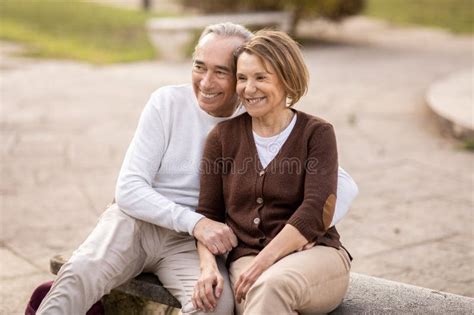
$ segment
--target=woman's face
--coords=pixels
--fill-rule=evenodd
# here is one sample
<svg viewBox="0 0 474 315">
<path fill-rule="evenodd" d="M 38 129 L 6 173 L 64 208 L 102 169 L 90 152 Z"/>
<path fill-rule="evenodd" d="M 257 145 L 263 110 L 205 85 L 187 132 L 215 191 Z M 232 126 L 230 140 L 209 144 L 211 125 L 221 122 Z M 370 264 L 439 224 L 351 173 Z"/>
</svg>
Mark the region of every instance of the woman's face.
<svg viewBox="0 0 474 315">
<path fill-rule="evenodd" d="M 275 72 L 272 66 L 267 62 L 254 55 L 244 52 L 238 57 L 237 64 L 237 78 L 236 91 L 247 111 L 252 117 L 260 118 L 274 114 L 284 109 L 286 104 L 286 96 L 285 89 Z"/>
</svg>

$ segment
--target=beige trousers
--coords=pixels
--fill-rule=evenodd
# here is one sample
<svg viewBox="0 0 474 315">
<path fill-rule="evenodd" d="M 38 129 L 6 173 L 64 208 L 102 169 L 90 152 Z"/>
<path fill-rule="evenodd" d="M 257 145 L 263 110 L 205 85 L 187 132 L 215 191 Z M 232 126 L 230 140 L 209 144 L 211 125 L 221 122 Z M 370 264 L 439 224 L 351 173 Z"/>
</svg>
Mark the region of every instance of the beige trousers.
<svg viewBox="0 0 474 315">
<path fill-rule="evenodd" d="M 202 314 L 195 311 L 190 301 L 196 281 L 200 275 L 199 260 L 194 238 L 186 233 L 180 233 L 132 218 L 120 210 L 115 204 L 104 212 L 97 225 L 83 244 L 75 251 L 70 259 L 60 270 L 52 288 L 41 304 L 37 314 L 64 315 L 83 315 L 98 300 L 113 289 L 144 271 L 155 273 L 163 284 L 180 302 L 183 307 L 182 314 Z M 226 282 L 223 294 L 218 302 L 215 314 L 232 314 L 233 308 L 233 296 L 224 262 L 220 260 L 219 265 Z"/>
<path fill-rule="evenodd" d="M 332 247 L 316 246 L 310 249 L 288 255 L 277 262 L 264 272 L 257 280 L 248 292 L 246 298 L 241 304 L 235 303 L 237 314 L 254 315 L 283 314 L 323 314 L 332 311 L 341 303 L 348 288 L 350 268 L 350 260 L 344 249 L 338 250 Z M 245 271 L 256 256 L 245 256 L 232 263 L 229 270 L 233 287 L 240 274 Z"/>
</svg>

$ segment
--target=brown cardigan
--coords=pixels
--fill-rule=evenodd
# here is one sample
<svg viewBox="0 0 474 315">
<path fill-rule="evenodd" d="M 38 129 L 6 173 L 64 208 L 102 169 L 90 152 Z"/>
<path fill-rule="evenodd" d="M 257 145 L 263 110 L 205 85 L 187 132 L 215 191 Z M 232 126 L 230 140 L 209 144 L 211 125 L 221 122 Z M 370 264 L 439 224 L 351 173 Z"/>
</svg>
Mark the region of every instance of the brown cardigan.
<svg viewBox="0 0 474 315">
<path fill-rule="evenodd" d="M 251 118 L 247 113 L 219 124 L 211 131 L 207 139 L 201 166 L 200 197 L 197 212 L 211 219 L 229 224 L 239 240 L 239 245 L 229 253 L 228 263 L 244 256 L 257 254 L 281 231 L 285 224 L 292 224 L 310 242 L 314 241 L 318 244 L 340 248 L 339 235 L 335 227 L 329 228 L 335 210 L 338 164 L 336 141 L 332 125 L 323 120 L 295 110 L 297 114 L 297 121 L 291 133 L 278 154 L 264 170 L 260 163 L 252 133 Z"/>
</svg>

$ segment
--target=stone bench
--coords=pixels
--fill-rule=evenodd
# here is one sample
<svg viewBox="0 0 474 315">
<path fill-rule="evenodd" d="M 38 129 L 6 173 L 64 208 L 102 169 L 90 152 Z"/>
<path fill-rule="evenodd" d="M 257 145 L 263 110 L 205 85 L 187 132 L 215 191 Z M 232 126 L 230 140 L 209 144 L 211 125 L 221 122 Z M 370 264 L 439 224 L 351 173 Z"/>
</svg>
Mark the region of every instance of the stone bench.
<svg viewBox="0 0 474 315">
<path fill-rule="evenodd" d="M 342 315 L 363 314 L 474 314 L 474 299 L 467 297 L 396 282 L 370 276 L 355 273 L 351 273 L 349 290 L 342 304 L 330 314 Z M 118 305 L 109 305 L 115 303 L 121 298 L 111 297 L 106 297 L 105 303 L 106 313 L 115 315 L 122 314 L 153 314 L 153 308 L 149 303 L 158 303 L 174 307 L 180 308 L 179 302 L 162 286 L 157 277 L 151 274 L 142 274 L 137 277 L 113 290 L 111 295 L 116 294 L 124 294 L 129 303 Z M 52 273 L 57 274 L 65 259 L 60 256 L 56 256 L 51 259 L 50 266 Z M 130 297 L 139 298 L 139 302 L 135 301 Z M 171 314 L 172 310 L 168 310 L 166 314 Z"/>
<path fill-rule="evenodd" d="M 278 29 L 288 32 L 291 26 L 291 12 L 259 12 L 238 14 L 218 15 L 185 16 L 181 17 L 157 18 L 153 18 L 148 21 L 146 26 L 152 45 L 156 48 L 159 53 L 160 58 L 167 60 L 181 60 L 186 58 L 192 48 L 193 42 L 206 26 L 217 23 L 226 22 L 231 22 L 251 27 L 256 27 L 261 28 L 271 26 L 277 26 Z"/>
<path fill-rule="evenodd" d="M 160 309 L 160 314 L 163 313 L 163 309 L 167 309 L 167 307 L 161 307 L 156 304 L 177 308 L 181 308 L 180 302 L 165 289 L 155 275 L 150 273 L 143 273 L 131 280 L 112 290 L 111 294 L 105 296 L 102 300 L 107 314 L 146 314 L 153 313 L 153 310 Z M 56 275 L 61 267 L 67 260 L 63 255 L 57 255 L 50 259 L 50 271 Z M 167 314 L 172 312 L 167 311 Z"/>
</svg>

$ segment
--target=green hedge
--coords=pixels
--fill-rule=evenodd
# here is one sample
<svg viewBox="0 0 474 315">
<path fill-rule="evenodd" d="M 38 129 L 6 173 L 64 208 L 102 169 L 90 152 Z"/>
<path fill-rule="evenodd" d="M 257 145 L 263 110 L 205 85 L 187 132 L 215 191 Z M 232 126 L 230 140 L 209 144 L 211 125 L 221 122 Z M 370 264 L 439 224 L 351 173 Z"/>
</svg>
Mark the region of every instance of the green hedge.
<svg viewBox="0 0 474 315">
<path fill-rule="evenodd" d="M 294 18 L 292 32 L 293 34 L 297 24 L 302 17 L 323 17 L 336 20 L 361 12 L 364 9 L 365 0 L 289 0 L 285 1 L 279 0 L 180 0 L 184 6 L 198 9 L 204 13 L 228 13 L 254 11 L 265 11 L 288 10 L 294 13 Z"/>
<path fill-rule="evenodd" d="M 3 39 L 25 43 L 28 50 L 27 55 L 51 58 L 62 58 L 82 60 L 95 63 L 102 63 L 123 62 L 153 58 L 154 50 L 148 40 L 145 28 L 146 19 L 150 16 L 142 12 L 105 6 L 83 1 L 73 0 L 62 1 L 52 0 L 0 0 L 0 38 Z"/>
</svg>

